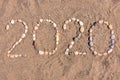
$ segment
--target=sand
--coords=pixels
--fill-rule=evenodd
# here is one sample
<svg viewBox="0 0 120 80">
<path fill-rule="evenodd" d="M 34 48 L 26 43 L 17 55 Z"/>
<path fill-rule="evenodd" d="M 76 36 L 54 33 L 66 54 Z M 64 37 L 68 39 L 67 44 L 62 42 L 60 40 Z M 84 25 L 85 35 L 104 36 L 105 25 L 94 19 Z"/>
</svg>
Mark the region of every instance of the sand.
<svg viewBox="0 0 120 80">
<path fill-rule="evenodd" d="M 120 80 L 120 52 L 120 17 L 120 0 L 0 0 L 0 80 Z M 53 20 L 58 26 L 60 34 L 60 44 L 58 45 L 58 49 L 56 53 L 54 55 L 50 56 L 41 56 L 35 52 L 35 51 L 32 45 L 32 32 L 33 28 L 36 24 L 38 22 L 39 18 L 47 18 Z M 95 56 L 93 55 L 89 49 L 88 42 L 87 37 L 88 39 L 88 28 L 89 30 L 91 24 L 99 19 L 103 19 L 108 21 L 113 25 L 115 32 L 116 38 L 115 47 L 111 55 L 101 57 Z M 74 37 L 76 33 L 76 29 L 75 25 L 72 23 L 68 24 L 69 27 L 67 31 L 64 31 L 62 28 L 64 21 L 70 18 L 75 17 L 83 21 L 84 23 L 85 31 L 82 35 L 81 39 L 74 44 L 73 48 L 69 51 L 74 52 L 75 50 L 82 51 L 86 51 L 88 55 L 81 56 L 83 55 L 76 56 L 72 54 L 67 56 L 63 53 L 72 39 L 72 37 Z M 38 48 L 42 50 L 46 49 L 50 51 L 55 48 L 55 31 L 51 26 L 49 23 L 42 23 L 37 33 L 37 44 Z M 11 19 L 21 19 L 25 21 L 28 25 L 29 29 L 28 33 L 25 39 L 13 50 L 11 54 L 25 54 L 28 56 L 15 59 L 11 59 L 6 56 L 9 49 L 13 44 L 16 40 L 18 40 L 24 29 L 22 24 L 18 23 L 12 26 L 10 30 L 8 31 L 5 30 L 5 27 L 7 24 Z M 106 43 L 109 39 L 109 34 L 107 28 L 102 27 L 98 28 L 96 27 L 94 30 L 94 42 L 96 46 L 95 50 L 96 49 L 99 53 L 101 50 L 101 52 L 105 51 L 108 46 L 108 43 Z"/>
</svg>

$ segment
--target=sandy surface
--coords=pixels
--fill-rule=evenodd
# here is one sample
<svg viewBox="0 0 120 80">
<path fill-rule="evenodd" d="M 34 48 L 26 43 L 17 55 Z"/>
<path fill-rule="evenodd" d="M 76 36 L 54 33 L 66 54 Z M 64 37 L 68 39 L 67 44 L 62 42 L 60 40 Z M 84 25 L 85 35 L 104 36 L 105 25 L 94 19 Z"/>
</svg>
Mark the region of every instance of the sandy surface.
<svg viewBox="0 0 120 80">
<path fill-rule="evenodd" d="M 0 0 L 0 80 L 120 80 L 120 25 L 120 0 Z M 32 45 L 32 30 L 39 18 L 48 18 L 56 22 L 58 25 L 60 33 L 60 43 L 58 47 L 58 50 L 55 55 L 49 56 L 41 56 L 36 53 Z M 94 21 L 99 20 L 99 19 L 103 19 L 109 21 L 114 27 L 116 38 L 115 46 L 114 50 L 112 54 L 106 57 L 100 57 L 92 55 L 88 48 L 87 40 L 88 34 L 88 30 L 90 26 Z M 81 20 L 85 23 L 84 28 L 85 26 L 85 33 L 83 33 L 81 39 L 76 43 L 71 51 L 72 52 L 76 50 L 81 51 L 86 51 L 88 55 L 84 56 L 80 56 L 82 55 L 76 56 L 72 55 L 68 56 L 64 55 L 64 51 L 67 47 L 67 46 L 75 35 L 76 31 L 75 25 L 72 23 L 69 24 L 69 30 L 67 31 L 63 31 L 62 28 L 63 22 L 67 19 L 72 17 L 75 17 Z M 21 24 L 16 24 L 8 31 L 5 30 L 5 25 L 12 19 L 19 19 L 19 18 L 23 20 L 27 23 L 29 27 L 29 31 L 26 38 L 22 41 L 22 43 L 15 48 L 11 54 L 27 54 L 27 57 L 25 58 L 10 59 L 6 57 L 7 52 L 14 42 L 19 38 L 23 31 L 23 28 Z M 54 39 L 55 32 L 53 28 L 47 23 L 43 23 L 37 33 L 37 42 L 38 46 L 41 50 L 45 49 L 52 50 L 55 46 L 55 37 Z M 94 31 L 94 42 L 96 46 L 96 50 L 100 52 L 105 51 L 108 45 L 107 41 L 109 36 L 107 28 L 96 28 Z"/>
</svg>

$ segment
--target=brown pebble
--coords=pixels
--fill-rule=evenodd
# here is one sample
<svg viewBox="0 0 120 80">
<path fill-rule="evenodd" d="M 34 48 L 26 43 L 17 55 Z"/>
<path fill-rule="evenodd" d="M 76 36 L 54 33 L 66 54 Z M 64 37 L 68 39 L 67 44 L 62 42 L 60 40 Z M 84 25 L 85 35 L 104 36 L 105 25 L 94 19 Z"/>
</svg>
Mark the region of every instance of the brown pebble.
<svg viewBox="0 0 120 80">
<path fill-rule="evenodd" d="M 113 28 L 113 26 L 111 24 L 107 27 L 112 30 Z"/>
</svg>

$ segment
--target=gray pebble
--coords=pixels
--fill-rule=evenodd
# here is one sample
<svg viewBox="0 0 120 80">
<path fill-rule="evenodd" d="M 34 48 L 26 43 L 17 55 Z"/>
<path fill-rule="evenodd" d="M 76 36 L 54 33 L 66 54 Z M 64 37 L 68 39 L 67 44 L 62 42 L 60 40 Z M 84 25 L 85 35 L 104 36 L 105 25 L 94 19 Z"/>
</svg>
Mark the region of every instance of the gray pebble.
<svg viewBox="0 0 120 80">
<path fill-rule="evenodd" d="M 113 39 L 115 39 L 115 35 L 113 33 L 110 38 Z"/>
<path fill-rule="evenodd" d="M 111 44 L 114 44 L 115 42 L 115 40 L 113 38 L 111 41 Z"/>
<path fill-rule="evenodd" d="M 93 46 L 93 42 L 89 42 L 89 46 Z"/>
<path fill-rule="evenodd" d="M 108 46 L 112 49 L 114 48 L 114 45 L 112 45 Z"/>
<path fill-rule="evenodd" d="M 92 37 L 88 37 L 88 40 L 91 41 L 94 39 Z"/>
</svg>

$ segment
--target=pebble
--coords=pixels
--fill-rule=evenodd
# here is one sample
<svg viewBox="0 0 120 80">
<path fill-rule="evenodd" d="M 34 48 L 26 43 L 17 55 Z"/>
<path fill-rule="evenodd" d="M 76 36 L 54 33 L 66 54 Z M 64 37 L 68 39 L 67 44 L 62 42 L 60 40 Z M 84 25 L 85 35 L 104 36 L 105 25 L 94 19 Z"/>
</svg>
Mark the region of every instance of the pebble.
<svg viewBox="0 0 120 80">
<path fill-rule="evenodd" d="M 111 41 L 111 44 L 115 44 L 115 40 L 113 38 Z"/>
<path fill-rule="evenodd" d="M 84 29 L 83 25 L 80 29 L 80 30 L 83 34 L 84 31 Z"/>
<path fill-rule="evenodd" d="M 108 26 L 111 31 L 113 28 L 113 26 L 111 24 Z"/>
<path fill-rule="evenodd" d="M 82 21 L 79 21 L 80 26 L 83 26 L 84 25 Z"/>
<path fill-rule="evenodd" d="M 108 54 L 112 52 L 113 50 L 114 49 L 109 49 L 108 52 Z"/>
<path fill-rule="evenodd" d="M 79 52 L 77 51 L 74 52 L 75 55 L 79 55 Z"/>
<path fill-rule="evenodd" d="M 93 46 L 93 42 L 89 42 L 89 46 L 93 47 L 91 46 Z"/>
<path fill-rule="evenodd" d="M 98 54 L 97 51 L 94 51 L 94 55 L 97 55 Z"/>
<path fill-rule="evenodd" d="M 104 21 L 104 24 L 109 25 L 108 21 Z"/>
<path fill-rule="evenodd" d="M 89 31 L 91 34 L 93 31 L 93 29 L 91 27 Z"/>
<path fill-rule="evenodd" d="M 44 51 L 39 51 L 39 54 L 42 55 L 44 54 Z"/>
<path fill-rule="evenodd" d="M 105 56 L 107 56 L 109 54 L 105 52 L 105 53 L 102 54 Z"/>
<path fill-rule="evenodd" d="M 111 29 L 110 34 L 114 34 L 114 31 L 112 30 Z"/>
<path fill-rule="evenodd" d="M 10 23 L 13 24 L 16 22 L 13 20 L 11 20 Z"/>
<path fill-rule="evenodd" d="M 91 41 L 94 39 L 92 37 L 88 37 L 88 40 Z"/>
<path fill-rule="evenodd" d="M 113 33 L 110 38 L 113 39 L 115 39 L 115 35 Z"/>
<path fill-rule="evenodd" d="M 99 20 L 99 24 L 103 24 L 104 21 L 103 20 Z"/>
<path fill-rule="evenodd" d="M 112 45 L 108 46 L 112 49 L 114 48 L 114 45 Z"/>
</svg>

